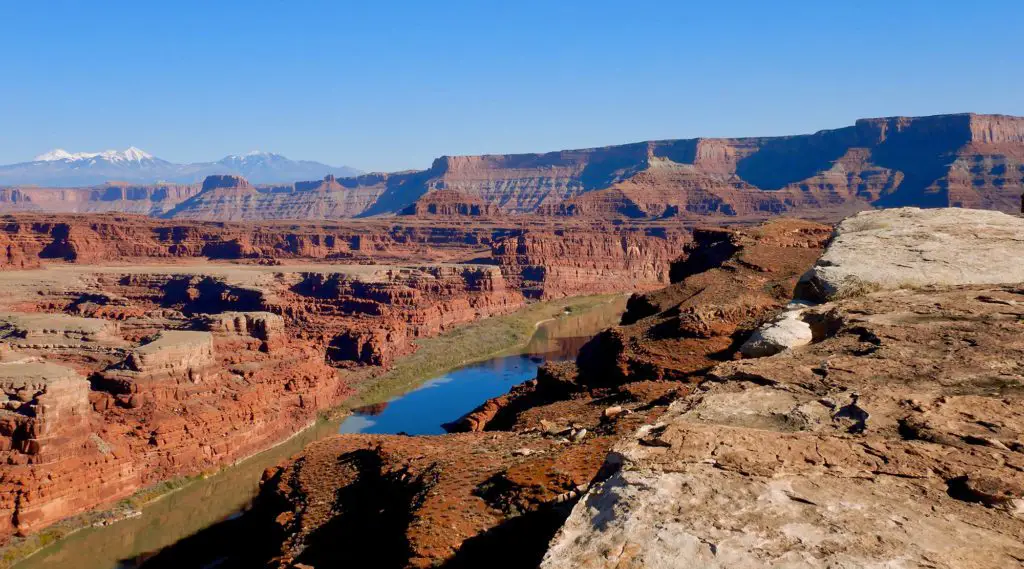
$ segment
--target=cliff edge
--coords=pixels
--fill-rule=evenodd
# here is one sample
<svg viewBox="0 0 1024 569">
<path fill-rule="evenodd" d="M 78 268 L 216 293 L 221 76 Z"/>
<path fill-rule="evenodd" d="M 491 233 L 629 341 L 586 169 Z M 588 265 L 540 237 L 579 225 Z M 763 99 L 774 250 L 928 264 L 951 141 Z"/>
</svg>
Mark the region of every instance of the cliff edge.
<svg viewBox="0 0 1024 569">
<path fill-rule="evenodd" d="M 863 278 L 878 285 L 845 290 L 836 301 L 796 309 L 793 319 L 806 325 L 809 342 L 796 342 L 773 356 L 732 360 L 711 368 L 693 391 L 673 403 L 659 420 L 645 425 L 614 448 L 604 466 L 611 474 L 582 497 L 545 554 L 542 568 L 807 567 L 917 566 L 971 568 L 1017 566 L 1024 560 L 1024 374 L 1020 321 L 1024 316 L 1024 298 L 1015 269 L 1017 240 L 1011 233 L 997 238 L 992 228 L 1019 225 L 1019 219 L 989 218 L 990 212 L 910 211 L 864 213 L 845 223 L 815 269 L 872 266 Z M 948 258 L 928 254 L 928 245 L 952 216 L 958 216 L 957 231 L 940 235 L 948 251 L 968 252 L 981 240 L 992 252 L 986 274 L 1003 276 L 986 280 L 973 271 L 950 271 Z M 901 285 L 885 277 L 906 269 L 905 252 L 915 250 L 914 281 Z M 886 232 L 885 246 L 843 238 L 870 229 Z"/>
</svg>

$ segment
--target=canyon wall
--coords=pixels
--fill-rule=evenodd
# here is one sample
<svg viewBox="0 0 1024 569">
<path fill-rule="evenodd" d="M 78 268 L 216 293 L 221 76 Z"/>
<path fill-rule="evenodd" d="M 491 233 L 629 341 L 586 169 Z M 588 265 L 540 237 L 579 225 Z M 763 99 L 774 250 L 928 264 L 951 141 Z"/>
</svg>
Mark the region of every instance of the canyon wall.
<svg viewBox="0 0 1024 569">
<path fill-rule="evenodd" d="M 535 231 L 493 240 L 492 254 L 507 278 L 528 296 L 539 298 L 567 296 L 578 290 L 586 290 L 598 293 L 620 292 L 625 282 L 634 290 L 648 290 L 662 286 L 668 282 L 670 262 L 679 257 L 690 237 L 688 232 L 652 227 L 589 232 L 574 230 Z"/>
<path fill-rule="evenodd" d="M 843 222 L 837 239 L 829 226 L 783 219 L 756 227 L 699 229 L 671 269 L 672 285 L 631 297 L 621 324 L 599 334 L 586 345 L 576 361 L 542 365 L 537 377 L 482 405 L 451 426 L 446 436 L 340 435 L 320 440 L 264 475 L 256 515 L 267 530 L 265 562 L 273 567 L 326 566 L 372 559 L 385 567 L 507 567 L 580 568 L 824 566 L 858 567 L 896 565 L 982 568 L 1016 566 L 1024 554 L 1024 468 L 1020 321 L 1024 313 L 1018 258 L 1024 223 L 1019 217 L 977 210 L 906 208 L 862 213 Z M 845 288 L 805 287 L 822 279 L 845 283 Z M 980 251 L 981 258 L 958 268 L 955 260 Z M 364 543 L 388 543 L 386 555 Z"/>
<path fill-rule="evenodd" d="M 0 302 L 0 427 L 0 537 L 32 532 L 68 516 L 111 503 L 165 479 L 213 470 L 268 447 L 295 433 L 416 347 L 416 341 L 480 319 L 512 312 L 533 299 L 659 287 L 668 282 L 670 265 L 691 237 L 683 225 L 613 226 L 542 222 L 514 225 L 483 221 L 471 224 L 407 217 L 327 223 L 237 223 L 158 219 L 131 215 L 50 215 L 10 214 L 0 219 L 0 286 L 6 292 Z M 224 177 L 208 180 L 206 191 L 251 192 L 243 180 Z"/>
<path fill-rule="evenodd" d="M 591 355 L 580 354 L 580 366 L 567 361 L 542 366 L 536 379 L 514 387 L 509 393 L 488 401 L 448 428 L 453 433 L 443 436 L 333 435 L 305 448 L 301 454 L 266 472 L 254 515 L 268 528 L 270 567 L 329 567 L 341 562 L 364 563 L 370 560 L 382 567 L 537 567 L 548 545 L 578 499 L 596 481 L 614 471 L 602 466 L 615 444 L 644 424 L 656 424 L 669 402 L 690 392 L 699 373 L 733 354 L 735 341 L 786 303 L 797 279 L 814 261 L 831 232 L 828 226 L 790 220 L 755 229 L 705 230 L 684 248 L 694 262 L 687 266 L 685 258 L 676 264 L 677 284 L 634 297 L 631 318 L 647 313 L 651 318 L 591 341 Z M 367 541 L 390 544 L 386 554 L 363 545 Z M 607 341 L 610 335 L 623 339 L 618 343 Z"/>
<path fill-rule="evenodd" d="M 507 286 L 498 267 L 486 265 L 320 266 L 310 264 L 297 267 L 173 265 L 106 267 L 76 264 L 57 268 L 0 273 L 6 294 L 0 305 L 0 445 L 0 536 L 34 531 L 63 518 L 117 500 L 165 479 L 209 471 L 270 447 L 309 425 L 320 412 L 338 405 L 360 383 L 416 348 L 414 341 L 478 319 L 514 311 L 526 302 L 522 294 Z"/>
<path fill-rule="evenodd" d="M 366 264 L 398 262 L 470 262 L 496 265 L 514 288 L 533 298 L 613 292 L 627 286 L 645 290 L 668 283 L 667 266 L 689 239 L 689 231 L 679 224 L 604 226 L 600 224 L 504 223 L 494 220 L 469 224 L 402 217 L 396 223 L 382 220 L 311 224 L 241 224 L 160 220 L 137 216 L 50 216 L 29 214 L 0 217 L 0 269 L 38 266 L 40 262 L 107 263 L 153 262 L 195 259 L 240 260 L 260 264 L 278 264 L 297 259 Z"/>
<path fill-rule="evenodd" d="M 159 216 L 165 214 L 178 204 L 199 193 L 202 187 L 197 184 L 171 184 L 143 185 L 119 183 L 111 183 L 102 186 L 83 188 L 54 188 L 22 187 L 0 188 L 0 211 L 48 212 L 69 213 L 96 213 L 119 212 Z"/>
<path fill-rule="evenodd" d="M 16 187 L 0 191 L 0 212 L 31 208 L 48 211 L 129 211 L 177 218 L 213 220 L 332 219 L 399 214 L 457 217 L 517 214 L 603 218 L 690 218 L 757 219 L 784 213 L 835 220 L 861 208 L 910 205 L 926 207 L 956 206 L 1018 211 L 1024 174 L 1024 118 L 999 115 L 956 114 L 921 117 L 894 117 L 859 120 L 852 126 L 805 135 L 746 138 L 707 138 L 653 141 L 598 148 L 531 154 L 438 157 L 427 170 L 326 179 L 277 187 L 214 188 L 196 193 L 193 188 L 135 188 L 120 198 L 114 188 L 55 190 Z"/>
</svg>

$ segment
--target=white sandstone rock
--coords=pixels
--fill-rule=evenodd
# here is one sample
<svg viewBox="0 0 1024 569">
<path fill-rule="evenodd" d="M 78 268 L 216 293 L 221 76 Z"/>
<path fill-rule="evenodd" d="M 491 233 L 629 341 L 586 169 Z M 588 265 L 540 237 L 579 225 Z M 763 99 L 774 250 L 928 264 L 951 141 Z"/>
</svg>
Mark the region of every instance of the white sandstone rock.
<svg viewBox="0 0 1024 569">
<path fill-rule="evenodd" d="M 781 314 L 778 318 L 764 325 L 753 333 L 749 339 L 741 346 L 740 351 L 745 357 L 761 357 L 770 356 L 788 349 L 809 344 L 813 338 L 811 327 L 800 318 L 804 309 L 791 309 Z"/>
<path fill-rule="evenodd" d="M 1024 282 L 1024 224 L 1024 218 L 994 211 L 953 208 L 933 209 L 900 208 L 862 212 L 839 223 L 834 239 L 817 263 L 801 281 L 802 295 L 823 300 L 853 296 L 867 292 L 932 285 L 995 284 Z"/>
</svg>

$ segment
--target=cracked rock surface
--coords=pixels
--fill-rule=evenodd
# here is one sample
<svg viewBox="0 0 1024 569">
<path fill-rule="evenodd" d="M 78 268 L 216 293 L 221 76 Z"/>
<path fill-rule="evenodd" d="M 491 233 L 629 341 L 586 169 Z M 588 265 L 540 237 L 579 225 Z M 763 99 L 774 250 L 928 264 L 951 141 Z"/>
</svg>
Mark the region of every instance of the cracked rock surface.
<svg viewBox="0 0 1024 569">
<path fill-rule="evenodd" d="M 722 363 L 692 393 L 674 403 L 657 424 L 641 428 L 633 437 L 618 444 L 609 458 L 620 470 L 584 495 L 554 540 L 542 565 L 545 569 L 664 567 L 925 567 L 948 568 L 1016 567 L 1024 563 L 1024 334 L 1024 289 L 1013 286 L 962 286 L 883 292 L 814 307 L 804 316 L 815 331 L 815 342 L 769 357 Z"/>
<path fill-rule="evenodd" d="M 995 211 L 957 208 L 922 209 L 909 207 L 862 212 L 846 219 L 838 226 L 833 242 L 804 279 L 805 295 L 822 299 L 842 298 L 870 291 L 906 288 L 925 285 L 942 285 L 995 284 L 1024 282 L 1024 267 L 1015 261 L 1024 253 L 1024 218 Z"/>
</svg>

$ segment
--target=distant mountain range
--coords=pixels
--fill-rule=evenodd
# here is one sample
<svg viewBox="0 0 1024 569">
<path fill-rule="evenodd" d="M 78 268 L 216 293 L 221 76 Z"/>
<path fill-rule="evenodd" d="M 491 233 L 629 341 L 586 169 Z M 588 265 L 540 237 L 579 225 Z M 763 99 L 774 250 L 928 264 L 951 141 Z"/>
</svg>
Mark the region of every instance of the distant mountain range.
<svg viewBox="0 0 1024 569">
<path fill-rule="evenodd" d="M 0 212 L 132 212 L 172 218 L 225 221 L 315 220 L 392 215 L 412 215 L 457 218 L 527 215 L 598 220 L 633 219 L 660 220 L 751 220 L 782 214 L 832 220 L 869 207 L 962 207 L 1019 212 L 1024 185 L 1024 116 L 954 114 L 919 117 L 864 118 L 849 126 L 809 134 L 769 137 L 657 140 L 613 146 L 533 154 L 442 156 L 425 170 L 366 174 L 350 177 L 330 173 L 330 167 L 263 154 L 229 157 L 214 164 L 173 165 L 134 149 L 116 153 L 76 154 L 54 150 L 34 162 L 0 169 L 0 180 L 12 170 L 29 179 L 33 169 L 60 172 L 63 188 L 0 187 Z M 124 182 L 69 189 L 77 171 L 104 170 L 101 179 L 121 178 Z M 210 172 L 233 173 L 205 184 L 140 184 L 125 180 L 143 177 L 197 181 Z"/>
<path fill-rule="evenodd" d="M 231 155 L 215 162 L 179 164 L 163 160 L 137 148 L 131 147 L 123 151 L 83 152 L 71 153 L 59 148 L 38 156 L 33 161 L 0 166 L 0 186 L 33 185 L 48 187 L 91 186 L 113 181 L 147 184 L 162 182 L 185 183 L 201 182 L 206 176 L 213 174 L 229 174 L 240 175 L 257 184 L 289 183 L 301 180 L 320 179 L 329 174 L 339 177 L 358 175 L 361 171 L 347 166 L 336 167 L 312 161 L 292 160 L 280 155 L 266 152 L 252 152 L 242 155 Z"/>
</svg>

